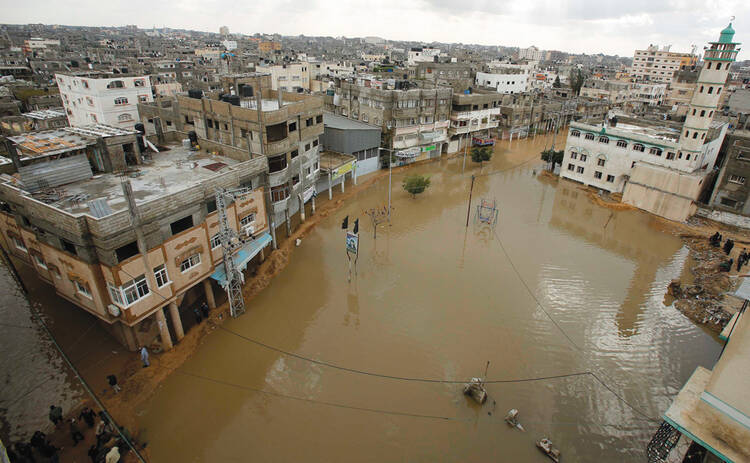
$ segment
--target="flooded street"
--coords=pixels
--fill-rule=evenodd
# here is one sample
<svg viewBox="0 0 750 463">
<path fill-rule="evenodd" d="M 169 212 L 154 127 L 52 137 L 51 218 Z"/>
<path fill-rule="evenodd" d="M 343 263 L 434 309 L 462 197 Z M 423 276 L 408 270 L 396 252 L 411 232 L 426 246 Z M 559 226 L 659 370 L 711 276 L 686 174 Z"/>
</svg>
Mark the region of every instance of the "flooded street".
<svg viewBox="0 0 750 463">
<path fill-rule="evenodd" d="M 547 435 L 561 450 L 567 461 L 643 461 L 647 442 L 658 425 L 641 415 L 657 418 L 697 365 L 711 367 L 721 347 L 715 338 L 663 303 L 666 285 L 681 274 L 688 252 L 679 239 L 660 230 L 655 219 L 638 211 L 614 211 L 595 205 L 577 185 L 533 175 L 544 137 L 499 145 L 494 158 L 480 169 L 468 160 L 464 175 L 460 158 L 425 164 L 393 176 L 393 226 L 380 226 L 376 242 L 365 209 L 387 204 L 387 178 L 362 193 L 324 221 L 297 248 L 288 267 L 253 301 L 244 317 L 230 321 L 207 337 L 197 353 L 163 384 L 139 414 L 154 461 L 243 461 L 250 457 L 262 461 L 342 461 L 548 461 L 534 446 L 535 440 Z M 495 231 L 472 220 L 465 229 L 470 173 L 478 174 L 473 195 L 474 205 L 482 198 L 497 199 L 501 210 Z M 356 278 L 349 284 L 341 219 L 360 217 L 360 253 Z M 489 401 L 480 409 L 461 395 L 461 385 L 437 380 L 460 381 L 482 374 L 489 360 L 488 380 L 507 381 L 488 384 Z M 402 177 L 412 171 L 431 175 L 432 186 L 414 200 L 400 188 Z M 509 408 L 518 408 L 526 434 L 509 428 L 502 419 Z M 638 411 L 628 406 L 589 374 L 544 380 L 530 379 L 592 371 Z M 534 160 L 516 169 L 502 170 L 530 159 Z"/>
</svg>

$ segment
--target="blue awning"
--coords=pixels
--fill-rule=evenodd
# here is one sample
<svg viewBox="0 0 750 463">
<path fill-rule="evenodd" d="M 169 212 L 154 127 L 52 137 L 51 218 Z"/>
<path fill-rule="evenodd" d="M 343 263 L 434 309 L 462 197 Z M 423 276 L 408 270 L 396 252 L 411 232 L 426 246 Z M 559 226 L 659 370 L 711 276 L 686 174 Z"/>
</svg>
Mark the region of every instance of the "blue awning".
<svg viewBox="0 0 750 463">
<path fill-rule="evenodd" d="M 271 236 L 267 231 L 254 239 L 248 242 L 234 254 L 233 258 L 240 271 L 246 268 L 248 262 L 254 257 L 267 245 L 272 241 Z M 210 276 L 215 280 L 223 287 L 226 287 L 227 281 L 225 267 L 222 261 L 217 266 L 215 271 Z"/>
</svg>

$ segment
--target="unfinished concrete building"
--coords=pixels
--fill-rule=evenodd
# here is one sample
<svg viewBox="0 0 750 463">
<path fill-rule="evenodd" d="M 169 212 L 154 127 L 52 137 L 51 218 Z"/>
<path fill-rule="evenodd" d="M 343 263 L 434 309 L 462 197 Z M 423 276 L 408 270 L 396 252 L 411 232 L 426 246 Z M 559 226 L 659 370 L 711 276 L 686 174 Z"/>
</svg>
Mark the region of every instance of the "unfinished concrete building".
<svg viewBox="0 0 750 463">
<path fill-rule="evenodd" d="M 452 89 L 448 87 L 423 87 L 421 83 L 409 81 L 396 81 L 392 85 L 384 81 L 359 79 L 355 82 L 340 81 L 333 98 L 334 110 L 336 114 L 382 127 L 382 147 L 397 151 L 396 155 L 407 161 L 437 157 L 448 151 L 448 130 L 451 105 Z"/>
<path fill-rule="evenodd" d="M 167 131 L 174 130 L 186 138 L 188 132 L 195 131 L 205 147 L 211 149 L 214 143 L 230 146 L 245 152 L 248 158 L 268 158 L 269 171 L 267 191 L 274 237 L 276 228 L 286 223 L 287 234 L 291 234 L 292 220 L 304 220 L 306 203 L 311 202 L 310 213 L 314 207 L 314 188 L 319 172 L 319 137 L 324 131 L 322 97 L 271 90 L 271 83 L 269 74 L 252 73 L 239 75 L 222 76 L 223 94 L 214 93 L 203 95 L 192 93 L 193 97 L 179 95 L 172 99 L 140 105 L 139 110 L 148 133 L 156 133 L 158 126 Z"/>
<path fill-rule="evenodd" d="M 221 147 L 223 155 L 189 149 L 175 133 L 151 139 L 160 146 L 159 152 L 137 150 L 129 161 L 122 144 L 128 142 L 137 146 L 136 132 L 100 126 L 64 129 L 79 138 L 48 137 L 40 142 L 40 134 L 33 134 L 34 139 L 10 139 L 19 167 L 19 176 L 0 176 L 0 241 L 8 251 L 32 267 L 41 279 L 52 285 L 57 294 L 98 318 L 111 334 L 130 350 L 159 341 L 162 348 L 167 349 L 184 336 L 183 316 L 204 299 L 212 309 L 216 306 L 214 279 L 220 288 L 225 283 L 222 248 L 219 242 L 216 194 L 217 188 L 233 189 L 246 188 L 226 209 L 230 226 L 247 239 L 233 259 L 242 270 L 252 261 L 262 260 L 264 249 L 271 241 L 263 192 L 268 169 L 265 157 L 250 158 L 246 151 L 213 143 L 212 148 Z"/>
</svg>

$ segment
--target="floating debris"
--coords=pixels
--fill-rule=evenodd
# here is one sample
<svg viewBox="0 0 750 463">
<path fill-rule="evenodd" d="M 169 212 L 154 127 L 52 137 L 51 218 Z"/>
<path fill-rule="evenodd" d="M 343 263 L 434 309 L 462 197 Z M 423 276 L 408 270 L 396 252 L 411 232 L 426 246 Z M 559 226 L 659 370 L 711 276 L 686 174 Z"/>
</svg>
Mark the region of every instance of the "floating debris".
<svg viewBox="0 0 750 463">
<path fill-rule="evenodd" d="M 483 380 L 480 378 L 473 377 L 470 382 L 465 384 L 463 391 L 464 395 L 468 395 L 472 397 L 478 404 L 484 404 L 487 398 L 487 393 L 484 387 Z"/>
<path fill-rule="evenodd" d="M 511 426 L 515 427 L 521 431 L 525 431 L 524 427 L 519 423 L 518 417 L 519 411 L 516 409 L 511 409 L 505 417 L 505 421 Z"/>
<path fill-rule="evenodd" d="M 551 459 L 556 463 L 559 463 L 560 455 L 560 451 L 552 445 L 551 441 L 547 438 L 543 438 L 536 443 L 537 447 Z"/>
</svg>

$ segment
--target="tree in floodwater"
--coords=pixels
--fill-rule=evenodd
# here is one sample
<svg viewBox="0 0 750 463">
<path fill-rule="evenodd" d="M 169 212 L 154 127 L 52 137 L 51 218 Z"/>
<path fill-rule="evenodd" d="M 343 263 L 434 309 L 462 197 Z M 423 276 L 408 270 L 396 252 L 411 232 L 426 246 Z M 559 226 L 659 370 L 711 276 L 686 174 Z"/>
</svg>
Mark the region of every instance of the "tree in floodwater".
<svg viewBox="0 0 750 463">
<path fill-rule="evenodd" d="M 553 88 L 561 88 L 562 85 L 560 79 L 559 75 L 557 75 L 553 83 Z"/>
<path fill-rule="evenodd" d="M 484 146 L 486 147 L 474 146 L 471 151 L 471 158 L 473 162 L 481 164 L 484 161 L 489 161 L 491 158 L 493 153 L 491 148 Z"/>
<path fill-rule="evenodd" d="M 580 91 L 586 79 L 586 75 L 579 69 L 572 69 L 569 77 L 571 89 L 576 96 L 580 94 Z"/>
<path fill-rule="evenodd" d="M 411 194 L 415 198 L 417 194 L 423 193 L 430 185 L 430 179 L 428 176 L 424 176 L 416 174 L 405 177 L 402 185 L 404 190 Z"/>
<path fill-rule="evenodd" d="M 563 159 L 564 155 L 564 150 L 556 151 L 550 148 L 545 150 L 541 152 L 541 159 L 546 162 L 550 163 L 551 161 L 551 166 L 550 171 L 554 171 L 555 164 L 562 164 Z"/>
</svg>

